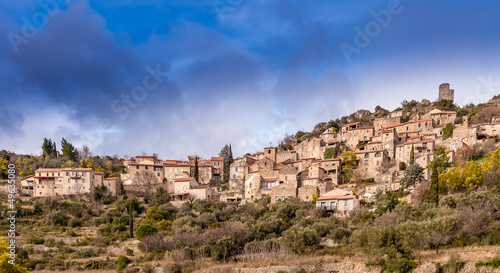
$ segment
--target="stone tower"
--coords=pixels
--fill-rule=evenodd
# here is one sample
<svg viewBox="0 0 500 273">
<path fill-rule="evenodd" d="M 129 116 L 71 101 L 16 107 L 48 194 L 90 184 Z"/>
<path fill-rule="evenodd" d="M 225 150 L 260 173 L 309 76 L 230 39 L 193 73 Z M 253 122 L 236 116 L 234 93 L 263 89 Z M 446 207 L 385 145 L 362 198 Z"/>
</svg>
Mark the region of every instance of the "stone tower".
<svg viewBox="0 0 500 273">
<path fill-rule="evenodd" d="M 267 147 L 269 148 L 264 148 L 264 151 L 265 157 L 273 161 L 274 162 L 276 162 L 276 148 L 274 147 Z"/>
<path fill-rule="evenodd" d="M 449 88 L 450 86 L 450 84 L 448 83 L 444 83 L 439 86 L 439 97 L 438 99 L 439 101 L 444 100 L 451 100 L 453 103 L 454 101 L 454 90 Z"/>
</svg>

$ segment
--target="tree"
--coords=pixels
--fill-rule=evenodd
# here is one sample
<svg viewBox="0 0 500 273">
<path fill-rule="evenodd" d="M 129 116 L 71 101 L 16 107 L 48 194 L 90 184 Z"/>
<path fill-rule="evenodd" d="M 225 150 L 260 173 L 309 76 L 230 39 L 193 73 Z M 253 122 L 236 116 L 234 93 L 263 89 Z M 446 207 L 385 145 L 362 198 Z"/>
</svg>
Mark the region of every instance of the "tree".
<svg viewBox="0 0 500 273">
<path fill-rule="evenodd" d="M 433 160 L 428 164 L 427 168 L 431 170 L 431 183 L 430 187 L 435 190 L 436 194 L 436 202 L 439 203 L 439 192 L 444 190 L 443 186 L 439 182 L 439 175 L 445 171 L 445 170 L 451 166 L 449 159 L 443 147 L 439 147 L 433 154 Z"/>
<path fill-rule="evenodd" d="M 48 158 L 53 157 L 55 157 L 57 153 L 56 146 L 55 142 L 54 142 L 50 139 L 44 138 L 43 145 L 42 143 L 43 156 Z"/>
<path fill-rule="evenodd" d="M 128 210 L 129 216 L 129 234 L 130 238 L 133 238 L 133 230 L 134 220 L 133 211 L 136 210 L 136 212 L 139 208 L 139 204 L 137 200 L 135 199 L 128 199 L 126 203 L 126 206 Z"/>
<path fill-rule="evenodd" d="M 407 188 L 412 185 L 415 186 L 417 182 L 419 182 L 424 179 L 424 170 L 420 165 L 415 163 L 409 166 L 406 171 L 405 176 L 402 180 L 401 186 L 404 188 Z"/>
<path fill-rule="evenodd" d="M 224 158 L 224 167 L 223 171 L 224 173 L 228 173 L 230 168 L 230 165 L 234 162 L 233 157 L 231 144 L 224 146 L 219 154 L 219 156 Z"/>
<path fill-rule="evenodd" d="M 406 170 L 407 167 L 405 162 L 401 161 L 399 164 L 399 170 L 401 171 Z"/>
<path fill-rule="evenodd" d="M 77 162 L 78 161 L 77 156 L 78 158 L 78 152 L 76 148 L 70 143 L 65 140 L 65 138 L 62 138 L 61 145 L 62 152 L 63 156 L 68 156 L 70 160 Z"/>
<path fill-rule="evenodd" d="M 453 136 L 453 131 L 455 127 L 452 123 L 447 123 L 443 129 L 442 130 L 443 134 L 443 138 L 446 139 Z"/>
<path fill-rule="evenodd" d="M 352 177 L 355 167 L 356 169 L 357 163 L 357 158 L 354 152 L 343 151 L 345 152 L 341 155 L 342 163 L 342 175 L 343 181 L 349 183 Z"/>
<path fill-rule="evenodd" d="M 413 144 L 410 152 L 410 158 L 409 165 L 413 165 L 415 162 L 414 147 L 414 146 Z"/>
<path fill-rule="evenodd" d="M 90 152 L 90 148 L 85 144 L 84 144 L 81 149 L 77 150 L 79 151 L 79 158 L 83 160 L 83 159 L 90 158 L 93 156 L 91 150 Z"/>
<path fill-rule="evenodd" d="M 28 271 L 24 268 L 17 264 L 12 264 L 12 262 L 9 262 L 13 259 L 8 255 L 10 255 L 9 248 L 8 250 L 9 245 L 7 241 L 2 237 L 0 237 L 0 272 L 11 273 L 28 273 Z"/>
<path fill-rule="evenodd" d="M 199 182 L 199 171 L 198 160 L 198 156 L 195 156 L 195 160 L 194 173 L 194 177 L 197 182 Z"/>
<path fill-rule="evenodd" d="M 137 229 L 136 233 L 136 237 L 139 241 L 140 240 L 145 237 L 149 236 L 158 232 L 157 228 L 151 225 L 147 224 L 146 225 L 142 225 Z"/>
<path fill-rule="evenodd" d="M 158 183 L 158 177 L 152 171 L 148 170 L 142 170 L 133 176 L 133 183 L 138 186 L 139 186 L 145 190 L 146 196 L 150 191 L 153 186 Z"/>
<path fill-rule="evenodd" d="M 338 157 L 337 156 L 337 151 L 335 147 L 328 147 L 330 148 L 326 148 L 324 154 L 324 159 L 329 159 Z"/>
<path fill-rule="evenodd" d="M 457 190 L 471 188 L 469 187 L 480 185 L 483 181 L 483 168 L 478 162 L 474 161 L 466 162 L 465 166 L 458 165 L 449 169 L 445 172 L 439 175 L 439 179 L 445 184 Z"/>
</svg>

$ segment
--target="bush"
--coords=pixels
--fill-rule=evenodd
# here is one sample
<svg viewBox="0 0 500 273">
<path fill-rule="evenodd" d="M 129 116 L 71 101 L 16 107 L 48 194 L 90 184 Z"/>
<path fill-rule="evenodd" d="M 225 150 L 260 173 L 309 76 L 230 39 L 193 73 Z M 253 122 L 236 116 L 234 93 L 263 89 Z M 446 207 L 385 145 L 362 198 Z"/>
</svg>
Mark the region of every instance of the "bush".
<svg viewBox="0 0 500 273">
<path fill-rule="evenodd" d="M 128 257 L 124 256 L 120 256 L 117 260 L 116 262 L 117 270 L 120 271 L 124 269 L 131 261 Z"/>
<path fill-rule="evenodd" d="M 217 243 L 211 248 L 211 252 L 212 258 L 216 261 L 223 261 L 225 262 L 229 260 L 233 255 L 237 254 L 238 250 L 238 244 L 236 240 L 235 236 L 227 236 L 227 235 L 218 240 Z"/>
<path fill-rule="evenodd" d="M 76 227 L 80 227 L 82 226 L 82 222 L 79 219 L 75 218 L 71 218 L 68 223 L 70 227 L 74 228 Z"/>
<path fill-rule="evenodd" d="M 407 167 L 405 162 L 400 162 L 399 165 L 399 170 L 403 171 L 406 170 L 406 166 Z"/>
<path fill-rule="evenodd" d="M 290 250 L 298 254 L 306 254 L 313 253 L 319 245 L 320 238 L 315 230 L 309 227 L 293 227 L 283 233 L 282 243 Z"/>
<path fill-rule="evenodd" d="M 475 267 L 486 266 L 494 268 L 500 268 L 500 258 L 494 258 L 484 262 L 477 262 L 475 265 L 477 266 Z"/>
<path fill-rule="evenodd" d="M 157 228 L 151 225 L 141 225 L 136 231 L 136 238 L 139 240 L 143 240 L 141 239 L 145 237 L 154 234 L 158 232 Z"/>
</svg>

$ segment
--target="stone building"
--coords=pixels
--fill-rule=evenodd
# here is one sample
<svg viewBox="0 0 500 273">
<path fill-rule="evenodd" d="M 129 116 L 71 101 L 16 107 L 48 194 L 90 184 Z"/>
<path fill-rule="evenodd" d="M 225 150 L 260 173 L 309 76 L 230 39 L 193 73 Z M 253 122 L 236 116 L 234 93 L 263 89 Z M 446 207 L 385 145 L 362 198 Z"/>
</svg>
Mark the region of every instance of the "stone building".
<svg viewBox="0 0 500 273">
<path fill-rule="evenodd" d="M 224 172 L 224 157 L 211 157 L 210 162 L 212 170 L 212 179 L 216 181 L 222 181 Z"/>
<path fill-rule="evenodd" d="M 287 184 L 291 185 L 295 187 L 298 187 L 298 178 L 297 180 L 298 173 L 297 169 L 291 165 L 287 165 L 279 171 L 279 180 Z"/>
<path fill-rule="evenodd" d="M 439 95 L 438 99 L 439 101 L 444 100 L 451 100 L 453 103 L 454 99 L 454 90 L 452 89 L 450 89 L 450 84 L 448 83 L 442 83 L 439 87 Z"/>
<path fill-rule="evenodd" d="M 173 181 L 174 187 L 174 191 L 170 195 L 174 201 L 191 201 L 197 199 L 210 199 L 212 192 L 209 186 L 205 185 L 200 185 L 192 176 L 187 178 L 178 178 Z"/>
<path fill-rule="evenodd" d="M 298 159 L 299 160 L 306 158 L 316 158 L 320 159 L 324 157 L 324 152 L 326 147 L 326 143 L 320 138 L 311 138 L 313 139 L 306 140 L 302 142 L 297 145 L 295 145 L 294 150 L 296 151 Z"/>
<path fill-rule="evenodd" d="M 433 126 L 436 127 L 444 127 L 447 123 L 455 124 L 457 113 L 454 111 L 444 111 L 437 109 L 433 109 L 429 114 L 433 122 Z"/>
<path fill-rule="evenodd" d="M 359 123 L 357 123 L 347 124 L 342 127 L 342 131 L 338 135 L 338 139 L 341 145 L 346 145 L 350 150 L 354 151 L 356 148 L 359 142 L 363 141 L 364 142 L 369 142 L 374 135 L 374 127 L 358 127 Z"/>
<path fill-rule="evenodd" d="M 43 169 L 39 169 L 35 171 L 33 190 L 33 197 L 54 197 L 68 195 L 78 195 L 90 193 L 94 192 L 95 180 L 94 173 L 92 168 L 47 168 Z"/>
<path fill-rule="evenodd" d="M 337 142 L 335 141 L 339 140 L 337 138 L 337 129 L 335 128 L 329 128 L 323 132 L 320 137 L 325 143 Z"/>
<path fill-rule="evenodd" d="M 382 165 L 383 161 L 388 159 L 388 155 L 386 150 L 376 150 L 374 151 L 363 151 L 355 152 L 357 158 L 359 162 L 357 169 L 360 174 L 365 178 L 371 178 L 377 176 L 379 172 L 378 168 Z"/>
<path fill-rule="evenodd" d="M 316 207 L 323 207 L 327 213 L 331 213 L 336 216 L 340 217 L 344 217 L 349 215 L 354 209 L 359 207 L 359 201 L 355 195 L 351 192 L 340 189 L 335 189 L 328 192 L 316 199 Z"/>
<path fill-rule="evenodd" d="M 286 160 L 295 161 L 298 159 L 297 152 L 298 151 L 292 150 L 288 151 L 278 151 L 276 157 L 276 162 L 283 162 Z"/>
<path fill-rule="evenodd" d="M 250 165 L 248 169 L 248 174 L 252 174 L 257 173 L 263 176 L 264 177 L 271 177 L 275 175 L 274 170 L 274 168 L 275 162 L 270 159 L 266 157 L 265 157 Z"/>
<path fill-rule="evenodd" d="M 294 198 L 297 197 L 297 187 L 294 186 L 289 184 L 283 183 L 276 185 L 270 189 L 271 204 L 272 203 L 273 204 L 279 201 L 283 201 L 286 199 Z"/>
<path fill-rule="evenodd" d="M 408 141 L 403 144 L 397 145 L 396 150 L 396 160 L 399 164 L 399 162 L 404 162 L 408 164 L 410 160 L 411 150 L 413 146 L 414 150 L 414 157 L 415 159 L 422 156 L 432 153 L 435 149 L 435 143 L 434 139 L 419 139 L 417 140 Z"/>
<path fill-rule="evenodd" d="M 312 201 L 314 195 L 319 194 L 319 191 L 317 187 L 311 185 L 307 185 L 299 188 L 298 189 L 298 197 L 301 201 L 308 202 Z"/>
<path fill-rule="evenodd" d="M 340 181 L 341 173 L 341 159 L 339 158 L 333 158 L 331 159 L 326 159 L 319 161 L 319 167 L 320 167 L 325 170 L 325 181 L 331 181 L 332 186 L 334 186 L 339 185 Z"/>
</svg>

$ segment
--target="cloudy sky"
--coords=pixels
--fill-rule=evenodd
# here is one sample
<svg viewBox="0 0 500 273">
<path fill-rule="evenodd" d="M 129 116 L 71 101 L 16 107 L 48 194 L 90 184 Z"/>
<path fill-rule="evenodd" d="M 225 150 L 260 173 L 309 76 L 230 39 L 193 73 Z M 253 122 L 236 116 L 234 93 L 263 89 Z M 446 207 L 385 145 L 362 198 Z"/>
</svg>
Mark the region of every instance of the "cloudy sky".
<svg viewBox="0 0 500 273">
<path fill-rule="evenodd" d="M 325 0 L 306 1 L 284 0 L 191 0 L 173 1 L 147 0 L 62 0 L 10 1 L 0 1 L 0 148 L 20 153 L 40 154 L 43 137 L 59 140 L 64 137 L 78 147 L 86 143 L 95 154 L 130 155 L 158 153 L 162 159 L 184 159 L 186 155 L 215 156 L 226 143 L 231 143 L 236 155 L 257 151 L 270 144 L 275 145 L 287 133 L 312 129 L 316 123 L 347 115 L 359 109 L 373 110 L 377 104 L 392 111 L 403 100 L 437 99 L 438 85 L 448 81 L 455 90 L 455 100 L 460 105 L 483 102 L 500 92 L 500 45 L 498 1 L 422 0 L 381 1 Z"/>
</svg>

